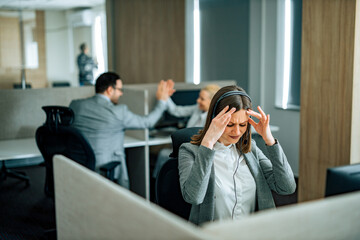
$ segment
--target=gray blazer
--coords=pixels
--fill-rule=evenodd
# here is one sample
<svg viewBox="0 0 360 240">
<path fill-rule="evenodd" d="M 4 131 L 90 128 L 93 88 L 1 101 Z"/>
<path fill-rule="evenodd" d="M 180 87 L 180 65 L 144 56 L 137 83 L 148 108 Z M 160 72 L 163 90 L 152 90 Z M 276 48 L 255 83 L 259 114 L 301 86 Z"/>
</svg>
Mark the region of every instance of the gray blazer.
<svg viewBox="0 0 360 240">
<path fill-rule="evenodd" d="M 179 150 L 179 164 L 180 186 L 184 200 L 192 205 L 189 220 L 197 225 L 214 220 L 215 200 L 215 175 L 213 163 L 213 159 L 215 151 L 200 145 L 199 146 L 189 143 L 183 143 Z M 294 178 L 293 173 L 285 155 L 279 143 L 272 146 L 266 146 L 271 160 L 269 160 L 257 146 L 254 140 L 252 140 L 252 148 L 250 152 L 245 154 L 245 160 L 256 182 L 256 209 L 261 210 L 276 207 L 272 195 L 271 190 L 283 195 L 293 193 L 297 187 Z"/>
<path fill-rule="evenodd" d="M 124 133 L 125 129 L 137 129 L 146 128 L 154 126 L 161 116 L 166 108 L 166 101 L 159 101 L 152 112 L 146 116 L 137 115 L 131 112 L 126 105 L 123 104 L 115 105 L 98 94 L 94 96 L 86 99 L 75 100 L 70 103 L 70 108 L 75 112 L 75 120 L 73 124 L 74 127 L 80 130 L 87 139 L 95 152 L 96 162 L 96 167 L 115 160 L 121 162 L 120 173 L 118 170 L 116 173 L 119 177 L 119 183 L 124 187 L 129 188 L 129 182 L 125 159 L 124 146 Z"/>
</svg>

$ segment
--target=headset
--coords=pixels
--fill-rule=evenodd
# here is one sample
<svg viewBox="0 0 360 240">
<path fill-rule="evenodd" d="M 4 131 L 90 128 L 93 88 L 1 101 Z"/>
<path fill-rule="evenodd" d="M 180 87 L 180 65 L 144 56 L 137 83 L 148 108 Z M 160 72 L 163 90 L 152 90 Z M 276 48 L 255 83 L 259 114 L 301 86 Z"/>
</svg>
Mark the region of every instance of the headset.
<svg viewBox="0 0 360 240">
<path fill-rule="evenodd" d="M 235 95 L 239 95 L 247 97 L 250 101 L 251 102 L 252 102 L 251 98 L 244 92 L 236 90 L 237 91 L 230 91 L 223 94 L 217 101 L 214 106 L 212 115 L 212 119 L 215 118 L 215 111 L 219 102 L 225 98 L 231 96 Z"/>
<path fill-rule="evenodd" d="M 239 95 L 247 97 L 250 101 L 251 103 L 252 101 L 249 95 L 248 95 L 244 92 L 236 90 L 234 91 L 230 91 L 223 94 L 217 101 L 214 106 L 212 116 L 212 120 L 215 116 L 215 111 L 220 101 L 227 97 L 235 95 Z M 232 210 L 232 219 L 234 218 L 235 206 L 236 208 L 237 202 L 236 184 L 235 177 L 236 173 L 239 167 L 241 157 L 242 153 L 241 150 L 241 146 L 240 148 L 240 152 L 239 157 L 237 161 L 237 165 L 235 170 L 233 174 L 234 189 L 235 197 L 235 202 L 234 206 Z M 241 143 L 242 145 L 242 141 L 240 139 Z M 246 134 L 248 134 L 247 131 Z M 247 143 L 247 140 L 246 141 Z"/>
<path fill-rule="evenodd" d="M 234 216 L 235 208 L 237 204 L 237 200 L 236 185 L 235 176 L 237 172 L 240 162 L 241 154 L 240 154 L 238 159 L 237 161 L 237 165 L 235 170 L 233 174 L 234 191 L 235 197 L 235 203 L 232 210 L 232 219 L 234 219 Z"/>
</svg>

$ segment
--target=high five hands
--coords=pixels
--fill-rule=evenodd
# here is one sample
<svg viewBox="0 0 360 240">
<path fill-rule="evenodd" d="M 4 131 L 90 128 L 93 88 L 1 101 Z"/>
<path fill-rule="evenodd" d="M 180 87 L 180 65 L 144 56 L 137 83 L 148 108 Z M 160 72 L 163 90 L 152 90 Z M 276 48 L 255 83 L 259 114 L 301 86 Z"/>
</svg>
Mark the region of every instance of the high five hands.
<svg viewBox="0 0 360 240">
<path fill-rule="evenodd" d="M 172 79 L 168 79 L 167 81 L 162 80 L 159 82 L 156 94 L 156 98 L 159 100 L 163 100 L 166 101 L 175 91 L 174 86 L 174 82 Z"/>
<path fill-rule="evenodd" d="M 257 133 L 261 135 L 266 144 L 266 145 L 271 146 L 275 144 L 275 140 L 273 136 L 272 135 L 270 128 L 270 115 L 268 114 L 266 115 L 259 105 L 257 108 L 259 112 L 259 113 L 256 112 L 252 110 L 247 110 L 247 114 L 256 118 L 260 121 L 257 123 L 251 118 L 249 118 L 248 122 L 253 126 Z"/>
</svg>

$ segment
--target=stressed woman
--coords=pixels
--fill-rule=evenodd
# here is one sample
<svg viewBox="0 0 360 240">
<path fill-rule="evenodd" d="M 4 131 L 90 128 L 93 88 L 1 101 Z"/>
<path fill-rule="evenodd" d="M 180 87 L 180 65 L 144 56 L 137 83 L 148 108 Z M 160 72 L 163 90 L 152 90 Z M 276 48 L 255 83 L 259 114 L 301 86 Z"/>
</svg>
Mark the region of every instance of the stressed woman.
<svg viewBox="0 0 360 240">
<path fill-rule="evenodd" d="M 198 134 L 193 136 L 191 142 L 182 144 L 179 151 L 179 170 L 181 190 L 184 200 L 192 205 L 189 221 L 199 225 L 205 222 L 226 219 L 236 219 L 256 211 L 275 207 L 271 189 L 279 194 L 290 194 L 295 191 L 296 185 L 291 168 L 279 143 L 272 135 L 269 124 L 270 116 L 265 114 L 259 106 L 258 112 L 252 111 L 251 99 L 242 88 L 235 86 L 227 86 L 220 89 L 214 96 L 211 102 L 204 129 Z M 266 157 L 251 138 L 251 124 L 262 137 L 266 144 L 270 159 Z M 250 116 L 256 118 L 257 122 L 253 120 Z"/>
<path fill-rule="evenodd" d="M 220 88 L 217 84 L 209 84 L 204 87 L 200 90 L 199 95 L 196 101 L 196 104 L 190 105 L 185 106 L 177 105 L 171 100 L 171 98 L 167 101 L 168 113 L 176 117 L 190 117 L 185 127 L 204 127 L 206 119 L 211 100 L 215 94 Z M 163 148 L 159 153 L 157 158 L 153 172 L 153 177 L 156 178 L 161 168 L 169 158 L 169 156 L 173 149 L 167 148 Z"/>
</svg>

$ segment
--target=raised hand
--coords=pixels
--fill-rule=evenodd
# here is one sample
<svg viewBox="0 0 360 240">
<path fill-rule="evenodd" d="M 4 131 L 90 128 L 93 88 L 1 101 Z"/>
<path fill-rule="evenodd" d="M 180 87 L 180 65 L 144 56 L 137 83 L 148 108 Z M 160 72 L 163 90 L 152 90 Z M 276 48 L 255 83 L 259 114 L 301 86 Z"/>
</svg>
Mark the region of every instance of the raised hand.
<svg viewBox="0 0 360 240">
<path fill-rule="evenodd" d="M 211 123 L 206 133 L 205 134 L 201 144 L 202 145 L 208 148 L 212 149 L 215 144 L 222 135 L 225 129 L 231 118 L 231 114 L 235 112 L 236 108 L 232 108 L 230 111 L 226 112 L 229 108 L 229 106 L 226 106 L 216 117 L 212 119 Z"/>
<path fill-rule="evenodd" d="M 256 118 L 260 121 L 257 123 L 251 118 L 249 118 L 249 123 L 253 126 L 257 133 L 261 135 L 266 144 L 270 146 L 274 144 L 275 144 L 275 140 L 273 136 L 272 135 L 270 128 L 270 114 L 266 115 L 259 105 L 257 108 L 259 112 L 259 113 L 256 112 L 252 110 L 247 110 L 247 114 Z"/>
<path fill-rule="evenodd" d="M 176 90 L 174 88 L 175 83 L 174 82 L 172 79 L 168 79 L 166 82 L 167 82 L 167 92 L 169 97 L 173 95 L 173 94 Z"/>
<path fill-rule="evenodd" d="M 166 81 L 162 80 L 159 82 L 156 94 L 156 98 L 159 100 L 163 100 L 165 101 L 175 92 L 174 87 L 174 82 L 170 79 Z"/>
</svg>

